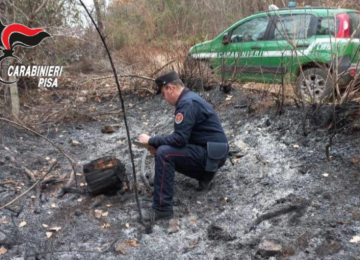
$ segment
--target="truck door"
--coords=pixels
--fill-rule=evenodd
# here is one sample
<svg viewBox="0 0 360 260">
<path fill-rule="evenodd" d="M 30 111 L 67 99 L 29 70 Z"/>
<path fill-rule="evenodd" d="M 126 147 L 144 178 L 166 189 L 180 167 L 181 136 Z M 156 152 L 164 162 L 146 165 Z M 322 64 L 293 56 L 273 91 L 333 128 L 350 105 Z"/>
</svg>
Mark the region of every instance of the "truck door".
<svg viewBox="0 0 360 260">
<path fill-rule="evenodd" d="M 269 24 L 269 17 L 265 14 L 245 21 L 228 32 L 229 42 L 228 44 L 222 46 L 222 49 L 218 57 L 218 64 L 221 64 L 221 71 L 224 78 L 229 79 L 261 82 L 262 69 L 261 68 L 263 61 L 262 52 L 266 50 L 267 38 L 269 30 L 268 28 Z"/>
<path fill-rule="evenodd" d="M 271 75 L 268 79 L 269 82 L 277 83 L 281 83 L 284 79 L 286 75 L 294 74 L 301 64 L 311 61 L 311 57 L 308 57 L 312 47 L 311 43 L 315 41 L 317 19 L 315 16 L 308 14 L 283 14 L 283 15 L 274 15 L 273 25 L 270 31 L 269 40 L 267 44 L 267 50 L 262 55 L 268 59 L 269 68 L 267 68 Z"/>
</svg>

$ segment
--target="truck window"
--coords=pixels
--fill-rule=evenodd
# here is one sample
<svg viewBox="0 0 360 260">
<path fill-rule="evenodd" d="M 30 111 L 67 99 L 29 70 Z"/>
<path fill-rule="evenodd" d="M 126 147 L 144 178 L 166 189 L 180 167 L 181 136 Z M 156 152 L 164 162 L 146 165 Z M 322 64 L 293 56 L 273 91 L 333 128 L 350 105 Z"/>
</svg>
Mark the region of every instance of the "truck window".
<svg viewBox="0 0 360 260">
<path fill-rule="evenodd" d="M 308 32 L 310 24 L 311 19 L 312 15 L 279 15 L 275 24 L 275 29 L 274 36 L 275 40 L 285 40 L 300 39 L 304 39 L 308 38 Z"/>
<path fill-rule="evenodd" d="M 261 18 L 256 18 L 246 22 L 233 29 L 231 39 L 231 43 L 242 42 L 248 42 L 266 40 L 266 37 L 267 38 L 265 34 L 269 19 L 268 17 L 259 17 Z"/>
<path fill-rule="evenodd" d="M 316 35 L 330 35 L 334 36 L 335 34 L 335 18 L 333 17 L 320 17 L 318 20 L 318 24 L 317 28 Z M 337 24 L 336 28 L 340 27 Z"/>
<path fill-rule="evenodd" d="M 351 26 L 351 31 L 352 37 L 360 39 L 360 13 L 349 13 Z"/>
</svg>

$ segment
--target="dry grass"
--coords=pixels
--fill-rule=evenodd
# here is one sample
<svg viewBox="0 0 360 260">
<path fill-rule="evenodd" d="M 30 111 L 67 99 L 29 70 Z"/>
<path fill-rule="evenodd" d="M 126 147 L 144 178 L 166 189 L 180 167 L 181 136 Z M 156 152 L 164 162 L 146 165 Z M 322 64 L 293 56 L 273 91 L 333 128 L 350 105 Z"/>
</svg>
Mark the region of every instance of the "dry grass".
<svg viewBox="0 0 360 260">
<path fill-rule="evenodd" d="M 253 83 L 247 83 L 240 86 L 234 83 L 234 88 L 238 88 L 240 87 L 245 89 L 261 91 L 265 91 L 276 95 L 280 95 L 282 90 L 282 87 L 284 87 L 284 93 L 285 97 L 290 98 L 296 98 L 296 96 L 294 90 L 294 86 L 290 84 L 287 84 L 283 86 L 279 84 L 271 84 Z"/>
<path fill-rule="evenodd" d="M 225 8 L 223 2 L 212 0 L 196 0 L 190 4 L 183 1 L 171 6 L 172 0 L 160 5 L 150 1 L 146 3 L 135 1 L 114 1 L 115 9 L 108 13 L 106 18 L 107 40 L 112 51 L 118 75 L 141 75 L 154 78 L 170 70 L 175 70 L 185 77 L 184 63 L 190 46 L 215 36 L 228 26 L 254 12 L 267 9 L 268 5 L 274 3 L 283 8 L 282 1 L 253 1 L 229 1 Z M 55 38 L 56 44 L 51 43 L 46 49 L 52 55 L 47 55 L 52 65 L 59 64 L 64 64 L 68 73 L 58 83 L 65 88 L 60 90 L 38 92 L 37 87 L 28 86 L 22 94 L 22 110 L 20 120 L 24 120 L 27 124 L 37 126 L 56 122 L 67 118 L 62 114 L 73 115 L 75 119 L 82 113 L 80 107 L 74 107 L 78 102 L 75 97 L 81 97 L 81 90 L 87 90 L 93 100 L 101 99 L 102 88 L 116 96 L 114 78 L 96 79 L 105 76 L 112 76 L 112 71 L 108 59 L 101 50 L 102 46 L 94 29 L 90 27 L 83 30 L 82 38 L 78 39 L 65 36 Z M 282 95 L 290 99 L 295 98 L 293 86 L 285 85 L 283 90 L 280 84 L 273 85 L 252 83 L 242 84 L 233 83 L 233 89 L 242 88 L 263 93 L 269 93 L 272 98 L 264 102 L 277 102 L 282 99 Z M 137 91 L 144 90 L 143 94 L 147 93 L 156 86 L 151 81 L 131 78 L 121 78 L 122 88 L 126 91 Z M 300 1 L 299 6 L 307 4 L 314 6 L 340 6 L 360 9 L 360 2 L 355 0 L 328 1 L 324 0 Z M 9 110 L 5 104 L 0 104 L 0 108 L 4 114 L 9 114 Z M 67 103 L 54 103 L 53 99 L 60 100 L 68 100 Z M 202 81 L 209 81 L 209 75 L 202 75 Z M 72 60 L 77 54 L 82 54 L 80 59 Z M 77 113 L 70 112 L 72 109 L 81 111 Z M 212 84 L 219 82 L 215 79 Z M 45 42 L 42 46 L 45 50 Z M 148 30 L 144 30 L 145 25 Z M 39 109 L 34 108 L 39 105 Z"/>
</svg>

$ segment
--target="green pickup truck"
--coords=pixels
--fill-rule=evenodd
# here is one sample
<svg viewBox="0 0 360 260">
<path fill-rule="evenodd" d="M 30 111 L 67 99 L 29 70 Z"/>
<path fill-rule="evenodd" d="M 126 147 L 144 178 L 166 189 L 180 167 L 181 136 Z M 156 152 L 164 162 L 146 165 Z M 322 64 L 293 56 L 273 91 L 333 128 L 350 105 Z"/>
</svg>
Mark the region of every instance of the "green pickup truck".
<svg viewBox="0 0 360 260">
<path fill-rule="evenodd" d="M 339 84 L 340 88 L 346 86 L 356 78 L 360 70 L 359 60 L 360 56 L 360 12 L 356 10 L 333 8 L 319 8 L 306 7 L 302 8 L 295 8 L 281 9 L 254 14 L 234 24 L 212 40 L 200 43 L 190 48 L 189 53 L 189 59 L 207 63 L 213 72 L 219 75 L 224 79 L 245 82 L 276 83 L 288 82 L 295 84 L 297 94 L 302 97 L 311 97 L 318 100 L 322 100 L 333 92 L 335 84 Z"/>
</svg>

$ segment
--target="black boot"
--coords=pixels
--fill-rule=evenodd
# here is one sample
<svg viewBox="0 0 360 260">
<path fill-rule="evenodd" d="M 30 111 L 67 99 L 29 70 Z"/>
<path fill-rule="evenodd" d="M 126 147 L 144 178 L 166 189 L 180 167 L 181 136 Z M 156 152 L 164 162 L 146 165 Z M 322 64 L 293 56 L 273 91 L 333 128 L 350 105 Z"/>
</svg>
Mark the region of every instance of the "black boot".
<svg viewBox="0 0 360 260">
<path fill-rule="evenodd" d="M 194 189 L 197 191 L 207 191 L 209 190 L 212 183 L 212 181 L 199 181 L 198 186 Z"/>
<path fill-rule="evenodd" d="M 153 223 L 158 220 L 160 220 L 171 219 L 173 216 L 173 211 L 160 211 L 153 209 L 148 212 L 148 213 L 143 216 L 143 221 L 145 222 L 149 222 Z"/>
<path fill-rule="evenodd" d="M 201 176 L 200 180 L 199 178 L 199 182 L 198 187 L 195 188 L 196 191 L 208 191 L 210 189 L 212 182 L 213 179 L 215 175 L 215 173 L 205 172 L 203 176 Z"/>
</svg>

